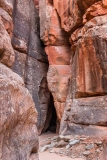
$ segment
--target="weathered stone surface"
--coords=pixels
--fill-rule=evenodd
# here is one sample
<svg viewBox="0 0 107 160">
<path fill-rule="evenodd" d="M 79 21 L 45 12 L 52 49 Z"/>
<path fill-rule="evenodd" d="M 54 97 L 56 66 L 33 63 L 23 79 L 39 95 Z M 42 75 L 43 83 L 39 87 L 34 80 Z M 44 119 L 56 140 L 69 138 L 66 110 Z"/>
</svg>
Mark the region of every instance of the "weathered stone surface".
<svg viewBox="0 0 107 160">
<path fill-rule="evenodd" d="M 74 99 L 68 99 L 66 103 L 66 109 L 65 109 L 63 117 L 61 123 L 60 134 L 65 135 L 70 135 L 68 134 L 75 135 L 86 135 L 91 137 L 95 137 L 96 136 L 98 138 L 102 137 L 103 138 L 105 137 L 106 139 L 107 130 L 106 126 L 107 122 L 106 116 L 107 108 L 106 109 L 107 103 L 107 96 L 101 96 L 99 97 L 94 97 Z"/>
<path fill-rule="evenodd" d="M 0 43 L 0 62 L 4 64 L 9 67 L 11 67 L 14 61 L 15 56 L 14 53 L 11 43 L 11 40 L 8 34 L 5 29 L 4 25 L 0 17 L 0 40 L 1 38 Z"/>
<path fill-rule="evenodd" d="M 17 3 L 14 3 L 13 12 L 13 19 L 14 27 L 12 40 L 12 44 L 14 48 L 16 56 L 15 62 L 12 68 L 14 71 L 22 77 L 26 85 L 25 85 L 28 89 L 32 95 L 34 101 L 38 112 L 38 119 L 37 123 L 38 129 L 40 134 L 44 126 L 46 120 L 47 112 L 50 100 L 50 94 L 48 89 L 47 84 L 46 76 L 48 68 L 47 57 L 43 48 L 40 40 L 39 29 L 39 17 L 37 9 L 35 7 L 33 0 L 30 1 L 26 0 L 23 2 L 22 0 L 18 0 Z M 38 5 L 38 1 L 34 1 L 37 3 Z"/>
<path fill-rule="evenodd" d="M 3 160 L 14 160 L 21 159 L 26 160 L 33 159 L 30 157 L 35 156 L 35 160 L 38 160 L 38 134 L 36 126 L 37 113 L 35 107 L 34 103 L 30 94 L 26 88 L 24 87 L 24 83 L 22 79 L 16 73 L 12 72 L 9 68 L 4 65 L 0 63 L 0 159 Z"/>
<path fill-rule="evenodd" d="M 14 27 L 13 34 L 12 43 L 14 48 L 19 51 L 21 52 L 28 53 L 28 55 L 32 57 L 42 61 L 46 61 L 45 58 L 45 54 L 40 42 L 39 35 L 39 20 L 38 13 L 34 5 L 33 0 L 29 3 L 27 0 L 23 2 L 20 0 L 17 1 L 19 2 L 15 3 L 15 4 L 13 12 Z"/>
<path fill-rule="evenodd" d="M 40 0 L 40 21 L 41 39 L 44 43 L 46 45 L 45 49 L 47 56 L 48 54 L 49 67 L 47 75 L 48 86 L 53 96 L 54 101 L 54 105 L 56 109 L 57 117 L 57 129 L 58 131 L 59 123 L 61 120 L 65 106 L 66 96 L 67 98 L 68 92 L 69 81 L 70 77 L 69 78 L 70 70 L 70 64 L 71 52 L 69 44 L 69 34 L 66 33 L 61 27 L 59 16 L 57 11 L 54 5 L 53 1 L 48 0 L 46 1 L 44 0 Z"/>
<path fill-rule="evenodd" d="M 15 55 L 15 61 L 12 67 L 12 70 L 18 74 L 19 75 L 20 75 L 23 80 L 25 80 L 25 76 L 26 66 L 27 55 L 19 52 L 15 50 L 14 49 Z"/>
<path fill-rule="evenodd" d="M 65 102 L 61 102 L 57 101 L 59 102 L 54 102 L 54 103 L 56 110 L 58 121 L 59 123 L 61 121 L 65 107 Z M 60 127 L 60 126 L 59 125 L 59 127 Z"/>
<path fill-rule="evenodd" d="M 99 126 L 89 125 L 75 124 L 62 121 L 63 125 L 61 125 L 60 132 L 60 134 L 65 135 L 72 135 L 70 134 L 75 135 L 84 135 L 88 136 L 93 137 L 95 138 L 95 136 L 97 140 L 98 139 L 101 137 L 102 138 L 106 138 L 107 132 L 107 128 L 105 127 Z"/>
<path fill-rule="evenodd" d="M 69 102 L 67 107 L 69 107 L 70 108 L 69 115 L 67 111 L 67 114 L 66 112 L 65 119 L 67 118 L 68 122 L 69 120 L 71 124 L 72 123 L 86 125 L 91 125 L 106 126 L 107 124 L 107 96 L 100 96 L 98 97 L 91 97 L 75 99 L 71 100 L 71 104 L 69 104 Z"/>
<path fill-rule="evenodd" d="M 48 69 L 48 64 L 47 67 L 45 63 L 42 63 L 31 57 L 28 57 L 28 59 L 26 54 L 15 51 L 16 59 L 14 64 L 12 68 L 13 70 L 14 71 L 22 77 L 25 82 L 25 86 L 27 87 L 31 94 L 36 105 L 36 108 L 38 112 L 38 116 L 37 123 L 39 133 L 39 135 L 44 127 L 46 119 L 48 109 L 50 101 L 50 93 L 47 86 L 46 74 Z M 26 63 L 27 61 L 27 65 Z"/>
<path fill-rule="evenodd" d="M 59 0 L 61 1 L 57 0 L 53 0 L 53 5 L 55 9 L 56 9 L 61 20 L 61 27 L 67 32 L 71 32 L 80 26 L 84 24 L 82 22 L 83 14 L 85 13 L 86 9 L 87 9 L 93 4 L 99 0 L 86 0 L 88 1 L 84 0 Z"/>
<path fill-rule="evenodd" d="M 89 8 L 86 10 L 86 12 L 83 17 L 83 23 L 85 23 L 95 17 L 98 16 L 107 14 L 107 8 L 104 8 L 106 7 L 102 5 L 104 4 L 100 1 L 94 4 Z"/>
<path fill-rule="evenodd" d="M 63 0 L 59 1 L 60 0 L 54 0 L 54 7 L 56 8 L 61 20 L 61 26 L 64 30 L 68 32 L 69 31 L 73 30 L 77 27 L 82 25 L 82 15 L 81 11 L 78 6 L 78 1 L 76 0 L 65 0 L 67 1 Z"/>
<path fill-rule="evenodd" d="M 49 88 L 51 91 L 53 95 L 54 99 L 54 101 L 65 102 L 68 90 L 69 85 L 69 81 L 70 65 L 51 65 L 50 64 L 49 69 L 47 76 L 48 84 Z"/>
<path fill-rule="evenodd" d="M 70 46 L 49 46 L 45 47 L 45 50 L 48 56 L 49 64 L 52 65 L 70 65 L 71 51 L 71 50 Z"/>
<path fill-rule="evenodd" d="M 12 36 L 13 24 L 12 19 L 8 13 L 0 7 L 0 15 L 3 22 L 5 28 L 9 35 Z"/>
<path fill-rule="evenodd" d="M 63 30 L 62 29 L 60 24 L 60 20 L 58 16 L 58 14 L 56 10 L 52 5 L 47 2 L 47 4 L 44 3 L 46 3 L 45 0 L 41 0 L 40 3 L 40 13 L 39 13 L 41 18 L 40 19 L 40 28 L 41 32 L 40 33 L 41 39 L 44 43 L 46 45 L 50 45 L 59 46 L 64 45 L 69 43 L 69 38 L 67 33 Z"/>
<path fill-rule="evenodd" d="M 41 132 L 44 127 L 44 126 L 46 119 L 48 109 L 50 101 L 50 93 L 48 89 L 47 84 L 46 74 L 48 69 L 48 65 L 47 65 L 44 63 L 42 63 L 31 57 L 28 57 L 27 66 L 26 65 L 25 82 L 26 86 L 32 95 L 34 102 L 35 102 L 38 113 L 38 122 L 37 124 L 39 133 L 41 133 Z"/>
<path fill-rule="evenodd" d="M 92 5 L 97 2 L 101 0 L 78 0 L 78 5 L 81 11 L 84 13 L 86 10 L 87 9 Z"/>
<path fill-rule="evenodd" d="M 96 17 L 87 23 L 86 24 L 83 29 L 84 31 L 81 35 L 83 36 L 81 37 L 79 33 L 80 39 L 79 37 L 76 45 L 75 54 L 72 61 L 72 77 L 73 77 L 71 81 L 71 92 L 72 97 L 84 97 L 96 95 L 103 95 L 107 93 L 106 88 L 107 90 L 106 79 L 106 55 L 105 57 L 106 49 L 106 44 L 107 46 L 106 39 L 106 31 L 107 27 L 106 22 L 106 16 L 107 18 L 106 14 L 105 16 Z"/>
<path fill-rule="evenodd" d="M 13 8 L 13 6 L 14 0 L 0 0 L 0 7 L 6 11 L 10 16 L 12 16 Z"/>
<path fill-rule="evenodd" d="M 54 100 L 54 105 L 56 109 L 57 117 L 57 131 L 58 133 L 59 124 L 61 120 L 65 106 L 66 96 L 67 98 L 69 86 L 69 82 L 70 76 L 69 78 L 70 70 L 70 65 L 50 65 L 49 68 L 47 75 L 47 78 L 49 90 L 50 90 L 53 96 Z"/>
<path fill-rule="evenodd" d="M 107 72 L 106 74 L 107 66 L 106 52 L 107 48 L 107 21 L 106 23 L 107 15 L 107 4 L 106 0 L 65 0 L 40 0 L 40 21 L 41 39 L 45 45 L 45 51 L 48 56 L 49 66 L 47 77 L 49 90 L 50 90 L 53 96 L 54 100 L 54 104 L 56 109 L 58 121 L 59 123 L 61 120 L 60 130 L 60 134 L 65 135 L 85 135 L 95 139 L 106 139 L 107 131 L 106 105 L 107 85 Z M 92 160 L 98 159 L 100 154 L 102 150 L 97 150 L 98 148 L 91 154 L 92 148 L 88 150 L 86 146 L 86 150 L 82 150 L 82 155 Z M 68 40 L 70 36 L 71 52 L 68 48 L 70 49 Z M 80 147 L 75 148 L 80 152 Z M 106 159 L 101 154 L 101 158 Z M 69 149 L 71 147 L 69 143 L 68 145 Z M 67 31 L 70 34 L 66 35 Z M 62 32 L 63 34 L 59 34 Z"/>
</svg>

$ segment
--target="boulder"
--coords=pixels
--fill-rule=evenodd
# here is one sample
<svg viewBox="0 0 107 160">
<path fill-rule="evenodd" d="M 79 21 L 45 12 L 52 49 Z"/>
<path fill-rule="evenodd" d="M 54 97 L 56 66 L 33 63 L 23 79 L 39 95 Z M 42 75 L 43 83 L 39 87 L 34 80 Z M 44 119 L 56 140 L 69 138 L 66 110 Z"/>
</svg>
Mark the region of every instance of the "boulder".
<svg viewBox="0 0 107 160">
<path fill-rule="evenodd" d="M 19 76 L 4 65 L 0 63 L 0 159 L 3 160 L 16 160 L 18 159 L 29 160 L 33 159 L 30 157 L 35 156 L 35 160 L 38 160 L 38 134 L 36 126 L 37 118 L 37 112 L 35 108 L 35 105 L 31 96 L 29 92 L 25 87 L 24 83 L 20 76 Z"/>
</svg>

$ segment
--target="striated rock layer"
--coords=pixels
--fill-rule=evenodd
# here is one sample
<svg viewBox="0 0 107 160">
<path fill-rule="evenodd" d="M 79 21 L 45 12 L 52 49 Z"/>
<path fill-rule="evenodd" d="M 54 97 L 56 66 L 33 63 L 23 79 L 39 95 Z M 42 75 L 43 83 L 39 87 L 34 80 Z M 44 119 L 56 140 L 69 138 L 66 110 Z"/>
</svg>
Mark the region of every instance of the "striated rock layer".
<svg viewBox="0 0 107 160">
<path fill-rule="evenodd" d="M 47 81 L 46 76 L 48 68 L 48 63 L 46 55 L 39 38 L 39 18 L 37 9 L 35 7 L 35 5 L 39 5 L 37 0 L 34 4 L 33 0 L 29 1 L 28 0 L 24 0 L 24 2 L 21 0 L 16 0 L 18 1 L 14 1 L 13 8 L 13 23 L 14 25 L 12 39 L 12 43 L 15 53 L 15 62 L 12 68 L 13 72 L 14 71 L 22 77 L 25 83 L 25 85 L 30 92 L 33 98 L 38 114 L 37 125 L 39 133 L 39 135 L 42 131 L 44 127 L 46 119 L 48 107 L 49 107 L 50 99 L 50 93 L 47 86 Z"/>
<path fill-rule="evenodd" d="M 47 56 L 48 54 L 49 67 L 47 76 L 48 86 L 53 96 L 54 100 L 54 105 L 56 109 L 57 117 L 57 131 L 58 133 L 59 126 L 63 113 L 65 106 L 66 99 L 68 92 L 70 75 L 69 77 L 70 70 L 70 66 L 71 52 L 69 41 L 69 36 L 61 27 L 59 16 L 57 11 L 52 2 L 53 1 L 49 1 L 41 0 L 40 3 L 40 25 L 41 35 L 40 35 L 42 40 L 46 46 L 45 49 Z"/>
<path fill-rule="evenodd" d="M 107 58 L 106 54 L 107 46 L 107 21 L 106 23 L 107 15 L 107 0 L 65 0 L 51 0 L 53 1 L 45 0 L 40 0 L 40 13 L 41 35 L 41 39 L 45 45 L 45 50 L 48 56 L 49 64 L 49 68 L 47 76 L 49 89 L 53 96 L 58 118 L 61 122 L 60 129 L 60 134 L 65 135 L 84 135 L 89 136 L 93 138 L 97 138 L 101 137 L 106 139 L 107 131 L 107 121 L 106 116 L 107 108 L 106 110 L 107 101 L 106 103 L 107 87 L 106 73 L 107 67 Z M 42 13 L 42 8 L 44 11 L 45 14 Z"/>
</svg>

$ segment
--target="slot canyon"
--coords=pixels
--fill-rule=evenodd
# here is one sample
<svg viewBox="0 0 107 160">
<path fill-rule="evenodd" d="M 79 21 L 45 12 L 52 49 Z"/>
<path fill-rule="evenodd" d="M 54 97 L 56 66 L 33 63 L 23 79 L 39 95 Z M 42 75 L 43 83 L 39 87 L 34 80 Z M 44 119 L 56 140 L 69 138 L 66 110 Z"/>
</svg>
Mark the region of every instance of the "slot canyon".
<svg viewBox="0 0 107 160">
<path fill-rule="evenodd" d="M 0 160 L 69 160 L 107 160 L 107 77 L 107 8 L 107 0 L 0 0 L 0 83 Z"/>
</svg>

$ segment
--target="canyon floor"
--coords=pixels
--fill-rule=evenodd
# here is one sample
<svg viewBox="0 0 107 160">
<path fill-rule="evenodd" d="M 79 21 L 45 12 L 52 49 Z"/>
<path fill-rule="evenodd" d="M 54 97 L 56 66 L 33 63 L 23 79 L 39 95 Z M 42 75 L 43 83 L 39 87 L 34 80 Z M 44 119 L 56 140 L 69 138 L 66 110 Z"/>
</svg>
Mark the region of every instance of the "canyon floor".
<svg viewBox="0 0 107 160">
<path fill-rule="evenodd" d="M 73 159 L 66 156 L 63 156 L 55 153 L 51 153 L 48 151 L 44 151 L 46 152 L 39 152 L 39 156 L 40 160 L 84 160 L 81 158 L 82 159 L 78 158 L 73 158 Z M 40 144 L 41 146 L 41 144 L 45 139 L 49 137 L 52 138 L 55 136 L 57 136 L 57 134 L 55 134 L 47 132 L 48 133 L 45 133 L 40 136 L 39 135 L 39 140 Z"/>
</svg>

